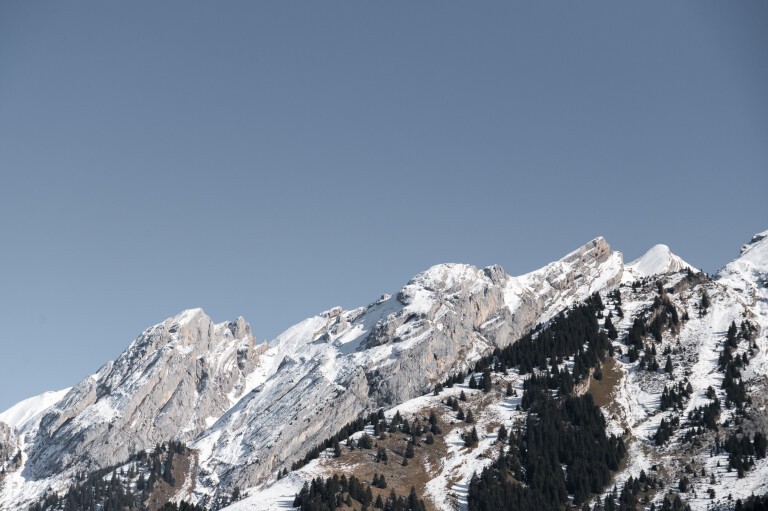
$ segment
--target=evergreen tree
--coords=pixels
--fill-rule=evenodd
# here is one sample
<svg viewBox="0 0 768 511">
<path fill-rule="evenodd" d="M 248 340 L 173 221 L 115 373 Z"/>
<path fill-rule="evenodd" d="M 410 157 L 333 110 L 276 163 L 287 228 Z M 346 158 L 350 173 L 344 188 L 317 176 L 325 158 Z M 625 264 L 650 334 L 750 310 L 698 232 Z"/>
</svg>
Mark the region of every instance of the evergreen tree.
<svg viewBox="0 0 768 511">
<path fill-rule="evenodd" d="M 483 372 L 482 379 L 482 389 L 485 393 L 489 392 L 492 388 L 492 380 L 490 368 L 486 368 Z"/>
<path fill-rule="evenodd" d="M 497 436 L 498 440 L 502 442 L 506 441 L 508 434 L 506 427 L 502 423 L 498 431 Z"/>
<path fill-rule="evenodd" d="M 700 302 L 700 306 L 701 314 L 704 315 L 707 313 L 707 309 L 709 308 L 711 304 L 709 296 L 705 288 L 702 293 Z"/>
<path fill-rule="evenodd" d="M 371 449 L 373 445 L 373 441 L 371 437 L 366 433 L 364 433 L 360 438 L 357 443 L 358 447 L 365 449 Z"/>
</svg>

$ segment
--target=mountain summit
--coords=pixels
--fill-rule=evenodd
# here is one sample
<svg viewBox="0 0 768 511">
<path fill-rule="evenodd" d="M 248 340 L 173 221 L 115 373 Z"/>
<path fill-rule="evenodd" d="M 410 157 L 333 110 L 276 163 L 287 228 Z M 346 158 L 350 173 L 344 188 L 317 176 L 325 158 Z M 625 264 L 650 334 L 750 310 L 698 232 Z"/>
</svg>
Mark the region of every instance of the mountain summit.
<svg viewBox="0 0 768 511">
<path fill-rule="evenodd" d="M 686 269 L 695 269 L 677 255 L 673 254 L 668 246 L 663 244 L 658 244 L 650 248 L 644 255 L 626 265 L 632 275 L 640 278 L 660 274 L 680 271 Z"/>
</svg>

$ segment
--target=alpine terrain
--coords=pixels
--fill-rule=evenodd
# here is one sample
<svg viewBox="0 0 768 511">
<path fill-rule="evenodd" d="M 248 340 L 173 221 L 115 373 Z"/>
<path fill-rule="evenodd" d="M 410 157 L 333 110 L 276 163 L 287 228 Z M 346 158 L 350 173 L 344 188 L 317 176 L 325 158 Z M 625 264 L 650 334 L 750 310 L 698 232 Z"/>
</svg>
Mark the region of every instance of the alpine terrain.
<svg viewBox="0 0 768 511">
<path fill-rule="evenodd" d="M 119 356 L 73 387 L 26 399 L 0 414 L 0 509 L 5 510 L 339 510 L 654 509 L 767 509 L 768 499 L 768 234 L 765 230 L 741 248 L 741 254 L 712 277 L 697 270 L 660 244 L 629 264 L 600 237 L 542 268 L 521 276 L 507 275 L 499 265 L 481 269 L 463 264 L 439 264 L 417 275 L 398 291 L 354 310 L 330 309 L 288 328 L 269 343 L 259 343 L 244 318 L 217 324 L 200 309 L 187 310 L 143 331 Z"/>
</svg>

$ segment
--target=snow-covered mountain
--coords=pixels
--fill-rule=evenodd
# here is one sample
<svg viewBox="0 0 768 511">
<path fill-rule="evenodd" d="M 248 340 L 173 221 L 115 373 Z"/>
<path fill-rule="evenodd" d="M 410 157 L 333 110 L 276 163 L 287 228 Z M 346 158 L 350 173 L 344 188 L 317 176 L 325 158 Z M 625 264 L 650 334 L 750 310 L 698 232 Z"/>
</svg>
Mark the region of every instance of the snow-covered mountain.
<svg viewBox="0 0 768 511">
<path fill-rule="evenodd" d="M 63 492 L 78 474 L 122 463 L 132 454 L 171 440 L 183 441 L 196 453 L 176 497 L 205 503 L 236 488 L 249 489 L 252 497 L 236 505 L 268 510 L 266 496 L 296 491 L 303 480 L 323 471 L 317 462 L 277 482 L 273 475 L 288 468 L 310 450 L 365 413 L 380 409 L 426 410 L 437 396 L 425 396 L 449 375 L 469 370 L 477 359 L 509 344 L 596 292 L 609 304 L 618 289 L 623 319 L 615 321 L 620 343 L 638 316 L 653 309 L 659 280 L 676 310 L 687 312 L 688 319 L 658 346 L 675 352 L 674 377 L 691 383 L 695 393 L 686 404 L 686 413 L 705 402 L 701 394 L 723 379 L 717 368 L 717 348 L 730 324 L 748 318 L 761 329 L 755 340 L 757 353 L 744 373 L 755 390 L 766 388 L 768 342 L 765 337 L 768 320 L 768 231 L 758 235 L 711 281 L 660 244 L 641 257 L 625 266 L 621 252 L 614 252 L 600 237 L 541 269 L 522 276 L 509 276 L 498 265 L 482 269 L 462 264 L 441 264 L 417 275 L 393 296 L 385 295 L 368 306 L 351 310 L 331 309 L 291 327 L 269 343 L 258 345 L 244 319 L 216 324 L 200 309 L 188 310 L 144 331 L 119 357 L 71 389 L 28 400 L 0 414 L 0 509 L 23 509 L 48 491 Z M 669 375 L 638 370 L 625 356 L 613 367 L 617 381 L 605 413 L 612 428 L 632 434 L 631 463 L 617 475 L 618 482 L 658 462 L 659 453 L 648 447 L 662 417 L 655 407 Z M 458 450 L 449 451 L 427 488 L 436 509 L 453 509 L 461 497 L 436 498 L 472 476 L 467 467 L 481 468 L 490 458 L 476 450 L 471 460 Z M 501 403 L 496 411 L 485 407 L 482 420 L 513 426 L 519 418 Z M 761 468 L 742 485 L 744 491 L 761 491 Z M 705 291 L 712 305 L 702 316 L 696 307 Z M 757 418 L 765 422 L 764 405 L 756 393 Z M 514 385 L 522 385 L 522 379 L 511 372 L 506 378 Z"/>
<path fill-rule="evenodd" d="M 658 247 L 625 268 L 620 286 L 605 286 L 599 290 L 605 304 L 604 317 L 612 316 L 618 331 L 614 345 L 618 354 L 603 367 L 601 381 L 591 377 L 582 392 L 594 393 L 605 414 L 609 430 L 624 438 L 628 448 L 627 461 L 614 476 L 613 483 L 619 487 L 646 474 L 660 477 L 670 493 L 660 489 L 649 493 L 644 508 L 653 503 L 658 510 L 667 496 L 681 493 L 692 509 L 733 509 L 737 500 L 768 493 L 768 458 L 753 459 L 754 466 L 743 474 L 730 467 L 729 452 L 712 452 L 717 441 L 723 442 L 732 433 L 742 430 L 748 437 L 758 431 L 768 431 L 768 337 L 768 293 L 768 240 L 763 232 L 742 249 L 742 255 L 719 272 L 714 281 L 701 273 L 688 272 L 689 264 L 668 265 L 668 261 L 683 261 Z M 493 402 L 465 381 L 436 395 L 428 394 L 408 401 L 385 412 L 389 420 L 397 411 L 413 421 L 437 409 L 447 448 L 438 466 L 432 465 L 430 455 L 422 455 L 423 470 L 416 479 L 428 479 L 421 490 L 436 510 L 467 509 L 467 490 L 473 475 L 491 464 L 498 453 L 499 442 L 495 431 L 501 423 L 510 431 L 524 426 L 526 413 L 518 408 L 525 378 L 514 372 L 498 376 L 500 390 L 508 383 L 515 391 L 514 397 L 498 392 Z M 355 473 L 385 472 L 384 468 L 347 453 L 348 461 L 338 462 L 332 456 L 322 457 L 283 478 L 253 488 L 251 497 L 230 506 L 233 511 L 263 511 L 290 506 L 303 484 L 318 476 L 327 477 L 338 472 Z M 682 317 L 678 325 L 659 334 L 660 339 L 649 340 L 664 366 L 663 353 L 668 352 L 673 361 L 670 371 L 644 367 L 646 352 L 636 361 L 627 355 L 626 337 L 639 317 L 651 322 L 659 314 L 659 282 L 664 290 L 663 297 Z M 742 340 L 733 355 L 749 356 L 749 364 L 743 367 L 741 375 L 751 402 L 742 412 L 735 407 L 723 386 L 724 370 L 719 365 L 730 325 L 750 324 L 755 328 L 748 343 Z M 447 397 L 457 398 L 461 393 L 468 396 L 462 406 L 475 410 L 477 431 L 487 431 L 475 449 L 464 448 L 461 436 L 468 428 L 445 403 Z M 697 427 L 692 415 L 713 401 L 713 397 L 725 406 L 718 414 L 719 431 L 706 430 L 687 438 Z M 661 409 L 661 398 L 665 388 L 677 385 L 690 386 L 690 393 L 677 408 Z M 655 437 L 662 421 L 680 420 L 673 429 L 671 438 L 660 445 Z M 399 467 L 386 475 L 389 481 L 404 470 Z M 690 487 L 683 493 L 678 485 L 685 477 Z M 592 504 L 610 495 L 611 484 Z M 701 305 L 705 294 L 711 303 L 704 310 Z"/>
</svg>

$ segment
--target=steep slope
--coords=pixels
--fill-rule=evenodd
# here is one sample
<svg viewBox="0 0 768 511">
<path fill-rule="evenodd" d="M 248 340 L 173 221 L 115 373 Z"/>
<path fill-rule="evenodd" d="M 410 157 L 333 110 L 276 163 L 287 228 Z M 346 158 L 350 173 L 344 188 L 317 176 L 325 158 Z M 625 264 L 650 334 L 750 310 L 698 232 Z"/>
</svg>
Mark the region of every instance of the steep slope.
<svg viewBox="0 0 768 511">
<path fill-rule="evenodd" d="M 0 507 L 17 506 L 48 486 L 60 489 L 76 471 L 90 471 L 125 460 L 131 454 L 171 439 L 189 441 L 224 413 L 253 384 L 247 377 L 253 374 L 266 345 L 257 346 L 247 323 L 242 318 L 215 326 L 201 309 L 192 309 L 146 330 L 113 362 L 109 362 L 96 373 L 71 389 L 36 421 L 27 421 L 22 440 L 23 457 L 21 467 L 6 477 L 0 497 Z"/>
<path fill-rule="evenodd" d="M 663 368 L 667 353 L 672 361 L 671 374 L 661 369 L 650 371 L 643 365 L 650 355 L 642 348 L 636 361 L 628 357 L 626 343 L 617 345 L 626 352 L 613 369 L 614 386 L 609 387 L 605 411 L 614 430 L 628 432 L 631 464 L 616 478 L 619 488 L 631 477 L 637 478 L 641 472 L 656 473 L 654 467 L 663 467 L 659 473 L 673 491 L 680 493 L 693 509 L 707 509 L 714 504 L 730 510 L 736 499 L 768 493 L 768 459 L 754 459 L 754 467 L 742 474 L 731 468 L 730 453 L 716 445 L 732 435 L 751 437 L 755 432 L 768 431 L 767 401 L 768 383 L 768 314 L 766 288 L 768 273 L 768 241 L 762 232 L 742 249 L 741 257 L 726 265 L 712 281 L 702 274 L 687 275 L 678 273 L 648 271 L 654 278 L 631 283 L 627 280 L 619 289 L 624 317 L 617 325 L 620 340 L 629 336 L 636 318 L 644 317 L 649 324 L 658 312 L 654 312 L 659 299 L 658 280 L 665 290 L 664 298 L 674 305 L 681 323 L 662 328 L 659 341 L 653 333 L 644 338 L 645 347 L 651 346 Z M 724 354 L 727 350 L 731 357 L 745 357 L 748 361 L 732 384 L 725 384 Z M 663 391 L 679 384 L 691 393 L 678 404 L 664 408 Z M 717 414 L 716 424 L 705 425 L 703 410 L 708 407 Z M 668 424 L 670 437 L 660 441 L 657 435 L 663 420 Z M 748 399 L 742 406 L 733 401 L 740 399 L 738 390 L 741 383 Z M 736 328 L 735 340 L 729 345 L 727 339 L 734 324 Z M 688 482 L 688 491 L 681 491 L 680 482 L 684 477 Z M 654 498 L 657 506 L 661 503 L 663 492 L 658 492 Z"/>
<path fill-rule="evenodd" d="M 0 473 L 13 472 L 19 469 L 22 461 L 21 453 L 27 436 L 34 436 L 41 416 L 50 408 L 62 399 L 70 389 L 65 389 L 60 391 L 48 392 L 24 400 L 11 407 L 0 414 Z"/>
<path fill-rule="evenodd" d="M 716 281 L 732 289 L 741 295 L 746 304 L 757 309 L 758 315 L 762 317 L 768 317 L 768 231 L 764 231 L 753 236 L 750 242 L 742 247 L 739 257 L 727 265 L 716 274 Z"/>
</svg>

